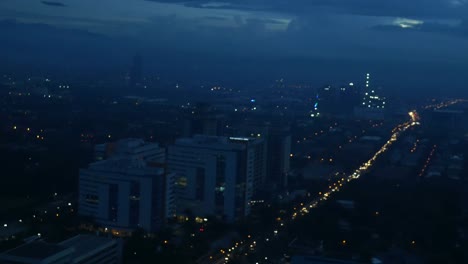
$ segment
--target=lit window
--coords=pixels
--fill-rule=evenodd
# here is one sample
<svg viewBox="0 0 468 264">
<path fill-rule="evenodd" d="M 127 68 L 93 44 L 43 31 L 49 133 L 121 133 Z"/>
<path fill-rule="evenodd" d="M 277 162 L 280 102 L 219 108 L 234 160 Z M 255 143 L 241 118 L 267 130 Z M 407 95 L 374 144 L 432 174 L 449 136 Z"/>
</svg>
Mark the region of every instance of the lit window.
<svg viewBox="0 0 468 264">
<path fill-rule="evenodd" d="M 181 187 L 186 187 L 188 185 L 188 181 L 186 177 L 180 177 L 176 183 L 176 185 L 180 186 Z"/>
</svg>

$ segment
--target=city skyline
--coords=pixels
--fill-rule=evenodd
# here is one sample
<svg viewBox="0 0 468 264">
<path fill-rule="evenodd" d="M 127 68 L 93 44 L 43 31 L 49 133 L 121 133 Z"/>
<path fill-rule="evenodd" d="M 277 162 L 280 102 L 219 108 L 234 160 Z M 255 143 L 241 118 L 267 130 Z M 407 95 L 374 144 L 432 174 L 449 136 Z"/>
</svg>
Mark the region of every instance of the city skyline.
<svg viewBox="0 0 468 264">
<path fill-rule="evenodd" d="M 336 0 L 0 0 L 0 151 L 2 159 L 0 178 L 0 264 L 149 264 L 160 263 L 189 264 L 396 264 L 468 264 L 468 15 L 468 0 L 416 0 L 412 1 Z"/>
<path fill-rule="evenodd" d="M 176 76 L 181 81 L 199 78 L 217 80 L 238 80 L 241 75 L 248 79 L 262 79 L 265 86 L 265 75 L 292 80 L 307 80 L 315 82 L 319 85 L 330 79 L 349 78 L 372 68 L 384 80 L 383 85 L 391 87 L 398 91 L 425 92 L 437 95 L 442 87 L 453 94 L 465 94 L 463 72 L 466 68 L 468 40 L 466 36 L 466 11 L 468 7 L 466 1 L 417 1 L 408 6 L 400 1 L 389 8 L 364 0 L 353 5 L 342 1 L 327 3 L 301 1 L 287 5 L 282 1 L 254 1 L 235 3 L 212 4 L 202 1 L 154 1 L 136 0 L 131 4 L 126 1 L 101 1 L 98 6 L 92 1 L 57 1 L 57 6 L 37 1 L 17 1 L 5 0 L 0 5 L 0 15 L 1 25 L 9 41 L 0 45 L 0 57 L 14 65 L 37 68 L 67 71 L 68 75 L 108 71 L 122 71 L 130 65 L 131 59 L 137 52 L 144 56 L 146 73 Z M 27 36 L 35 36 L 35 52 L 28 49 L 32 43 L 27 43 Z M 60 35 L 74 40 L 68 43 L 62 41 Z M 23 47 L 26 53 L 16 53 L 18 46 Z M 183 74 L 178 73 L 182 64 L 187 66 Z M 19 36 L 20 31 L 26 35 Z"/>
</svg>

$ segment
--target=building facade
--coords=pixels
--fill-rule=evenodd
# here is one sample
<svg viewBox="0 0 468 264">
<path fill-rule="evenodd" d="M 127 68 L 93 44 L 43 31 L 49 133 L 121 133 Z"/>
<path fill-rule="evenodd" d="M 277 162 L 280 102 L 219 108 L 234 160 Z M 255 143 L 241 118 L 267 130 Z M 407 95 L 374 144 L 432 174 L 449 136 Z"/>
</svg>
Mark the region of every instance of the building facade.
<svg viewBox="0 0 468 264">
<path fill-rule="evenodd" d="M 287 186 L 288 180 L 288 176 L 290 172 L 291 135 L 291 127 L 289 122 L 274 120 L 267 122 L 260 123 L 256 120 L 250 120 L 240 126 L 239 133 L 244 136 L 261 138 L 265 140 L 266 166 L 266 174 L 265 181 L 260 185 L 260 189 L 279 191 L 283 190 Z"/>
<path fill-rule="evenodd" d="M 234 221 L 250 214 L 250 202 L 255 192 L 264 180 L 266 171 L 265 165 L 264 140 L 256 138 L 201 136 L 199 135 L 192 138 L 185 138 L 177 140 L 175 144 L 169 147 L 168 154 L 168 170 L 177 176 L 176 184 L 178 203 L 178 214 L 183 214 L 185 210 L 189 210 L 197 216 L 215 216 L 228 222 Z"/>
<path fill-rule="evenodd" d="M 148 144 L 138 140 L 125 140 L 118 143 L 111 152 L 107 155 L 107 159 L 90 164 L 88 168 L 80 170 L 79 183 L 79 215 L 90 217 L 102 226 L 114 229 L 131 230 L 141 228 L 149 232 L 156 231 L 162 227 L 168 218 L 175 214 L 174 176 L 166 171 L 164 160 L 165 151 L 156 144 Z"/>
</svg>

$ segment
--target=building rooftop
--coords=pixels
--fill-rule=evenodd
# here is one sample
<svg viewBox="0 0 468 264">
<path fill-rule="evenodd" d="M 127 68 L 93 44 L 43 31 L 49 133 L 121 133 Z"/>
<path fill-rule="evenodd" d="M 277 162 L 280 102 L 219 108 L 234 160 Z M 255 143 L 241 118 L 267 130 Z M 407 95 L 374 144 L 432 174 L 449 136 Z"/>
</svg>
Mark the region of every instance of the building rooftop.
<svg viewBox="0 0 468 264">
<path fill-rule="evenodd" d="M 258 138 L 246 137 L 227 137 L 215 136 L 197 135 L 191 138 L 183 138 L 176 140 L 176 145 L 188 146 L 207 147 L 215 149 L 243 149 L 247 143 L 259 141 L 262 140 Z"/>
<path fill-rule="evenodd" d="M 34 260 L 43 260 L 59 253 L 66 250 L 67 248 L 63 246 L 59 245 L 51 244 L 41 241 L 36 241 L 34 242 L 28 243 L 0 254 L 4 256 L 11 256 L 29 259 Z"/>
<path fill-rule="evenodd" d="M 78 235 L 60 243 L 58 245 L 68 248 L 73 248 L 74 250 L 72 254 L 72 258 L 75 259 L 79 257 L 84 257 L 88 254 L 92 253 L 94 251 L 102 249 L 103 247 L 107 247 L 112 244 L 117 242 L 110 238 L 104 237 L 100 237 L 89 235 Z"/>
<path fill-rule="evenodd" d="M 118 156 L 125 157 L 136 155 L 141 155 L 149 151 L 158 151 L 164 154 L 164 148 L 161 148 L 158 143 L 147 142 L 142 139 L 134 138 L 124 138 L 126 139 L 121 139 L 115 142 L 100 144 L 96 145 L 94 149 L 97 152 L 105 152 L 108 157 L 114 157 Z"/>
<path fill-rule="evenodd" d="M 2 253 L 0 255 L 0 263 L 51 263 L 57 260 L 62 261 L 59 263 L 83 263 L 85 262 L 79 262 L 89 258 L 99 252 L 110 250 L 112 248 L 120 247 L 119 241 L 111 238 L 102 237 L 98 237 L 90 235 L 78 235 L 69 239 L 57 244 L 52 244 L 41 241 L 36 241 L 24 244 L 20 246 Z"/>
<path fill-rule="evenodd" d="M 118 150 L 121 151 L 130 151 L 133 149 L 144 146 L 149 145 L 156 146 L 154 147 L 158 147 L 160 146 L 156 143 L 152 143 L 146 142 L 142 139 L 134 138 L 125 138 L 127 139 L 122 139 L 116 142 Z"/>
<path fill-rule="evenodd" d="M 162 168 L 152 167 L 142 160 L 133 158 L 125 158 L 115 157 L 117 158 L 112 158 L 105 160 L 92 163 L 89 166 L 89 170 L 102 171 L 109 172 L 122 173 L 126 173 L 134 175 L 148 175 L 161 174 L 165 171 Z"/>
</svg>

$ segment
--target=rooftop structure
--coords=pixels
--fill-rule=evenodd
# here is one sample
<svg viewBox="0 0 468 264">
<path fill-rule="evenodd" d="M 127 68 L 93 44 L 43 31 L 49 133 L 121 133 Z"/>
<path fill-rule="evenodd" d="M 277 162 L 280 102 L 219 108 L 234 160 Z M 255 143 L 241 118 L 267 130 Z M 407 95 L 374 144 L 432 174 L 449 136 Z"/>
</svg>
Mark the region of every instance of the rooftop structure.
<svg viewBox="0 0 468 264">
<path fill-rule="evenodd" d="M 117 264 L 121 262 L 121 244 L 119 240 L 103 237 L 98 237 L 90 235 L 79 235 L 57 244 L 49 243 L 42 241 L 35 241 L 28 243 L 7 251 L 0 254 L 0 263 L 11 264 L 83 264 L 88 263 L 111 264 Z"/>
</svg>

